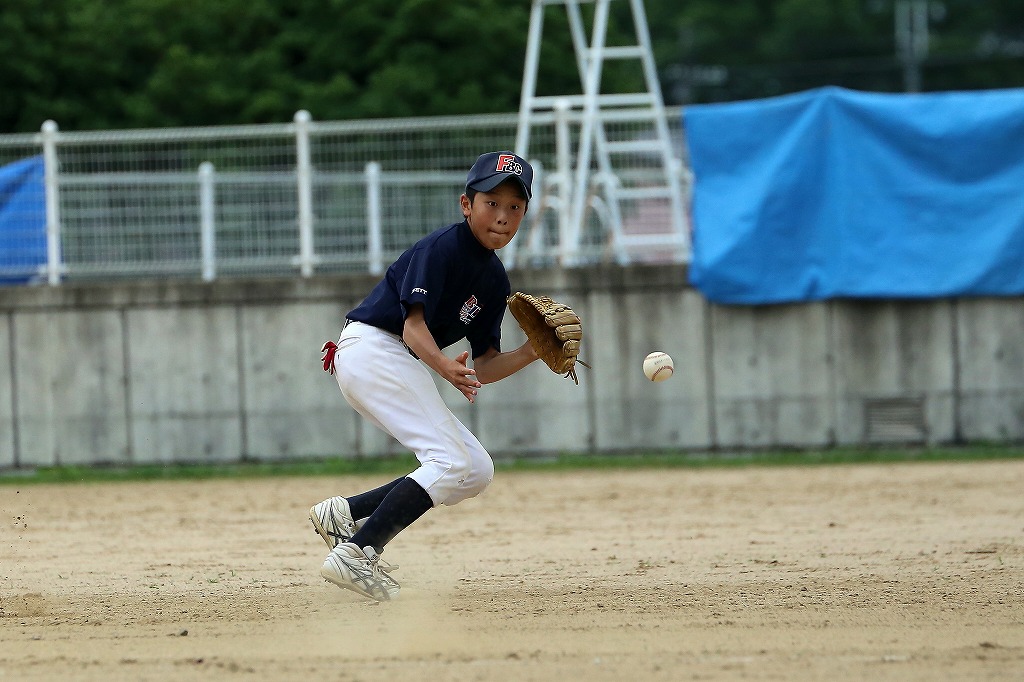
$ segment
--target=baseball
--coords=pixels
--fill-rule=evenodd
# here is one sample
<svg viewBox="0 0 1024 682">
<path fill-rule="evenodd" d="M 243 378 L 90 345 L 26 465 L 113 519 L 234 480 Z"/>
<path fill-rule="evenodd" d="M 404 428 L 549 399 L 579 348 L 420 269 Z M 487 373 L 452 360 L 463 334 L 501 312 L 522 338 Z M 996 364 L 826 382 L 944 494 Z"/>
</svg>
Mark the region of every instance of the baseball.
<svg viewBox="0 0 1024 682">
<path fill-rule="evenodd" d="M 674 372 L 674 367 L 672 358 L 666 353 L 658 351 L 653 352 L 646 356 L 643 363 L 643 371 L 647 378 L 654 382 L 661 382 L 671 377 Z"/>
</svg>

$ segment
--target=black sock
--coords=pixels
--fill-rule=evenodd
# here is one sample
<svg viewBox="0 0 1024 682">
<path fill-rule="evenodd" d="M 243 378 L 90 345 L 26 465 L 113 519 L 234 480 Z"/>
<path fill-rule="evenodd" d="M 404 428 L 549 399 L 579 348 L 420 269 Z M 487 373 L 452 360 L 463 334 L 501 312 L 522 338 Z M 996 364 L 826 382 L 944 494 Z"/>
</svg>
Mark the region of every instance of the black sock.
<svg viewBox="0 0 1024 682">
<path fill-rule="evenodd" d="M 360 547 L 372 546 L 378 553 L 383 551 L 385 544 L 395 537 L 399 532 L 410 525 L 427 511 L 433 507 L 433 501 L 424 489 L 412 479 L 404 478 L 397 483 L 350 541 Z"/>
<path fill-rule="evenodd" d="M 375 489 L 350 497 L 346 498 L 349 504 L 353 520 L 358 520 L 369 517 L 377 508 L 385 498 L 391 490 L 404 480 L 404 476 Z"/>
</svg>

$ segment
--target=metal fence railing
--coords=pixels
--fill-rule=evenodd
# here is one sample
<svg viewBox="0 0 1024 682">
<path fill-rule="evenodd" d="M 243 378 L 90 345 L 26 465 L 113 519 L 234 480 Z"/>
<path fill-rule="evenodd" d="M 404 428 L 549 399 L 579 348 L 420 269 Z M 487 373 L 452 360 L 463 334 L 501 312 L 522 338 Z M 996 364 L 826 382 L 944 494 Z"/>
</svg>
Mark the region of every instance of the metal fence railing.
<svg viewBox="0 0 1024 682">
<path fill-rule="evenodd" d="M 433 229 L 462 218 L 457 205 L 467 170 L 480 152 L 514 147 L 518 114 L 319 123 L 300 111 L 289 124 L 154 130 L 62 132 L 50 121 L 36 134 L 0 135 L 0 281 L 60 281 L 98 278 L 180 277 L 210 280 L 219 277 L 380 271 L 410 244 Z M 557 167 L 554 121 L 541 118 L 533 125 L 529 158 L 538 168 L 534 199 L 514 251 L 502 255 L 508 266 L 547 264 L 558 236 L 554 203 L 545 200 Z M 606 230 L 601 215 L 594 211 L 586 218 L 574 263 L 596 262 L 609 257 Z M 634 205 L 623 215 L 629 232 L 658 234 L 664 232 L 665 207 L 652 200 Z M 684 157 L 681 111 L 667 113 L 680 156 Z M 657 251 L 636 255 L 637 259 L 685 261 L 689 253 Z M 627 171 L 642 183 L 648 165 L 640 154 Z M 622 122 L 614 135 L 629 137 L 631 122 Z M 568 126 L 574 135 L 580 130 L 578 119 Z"/>
</svg>

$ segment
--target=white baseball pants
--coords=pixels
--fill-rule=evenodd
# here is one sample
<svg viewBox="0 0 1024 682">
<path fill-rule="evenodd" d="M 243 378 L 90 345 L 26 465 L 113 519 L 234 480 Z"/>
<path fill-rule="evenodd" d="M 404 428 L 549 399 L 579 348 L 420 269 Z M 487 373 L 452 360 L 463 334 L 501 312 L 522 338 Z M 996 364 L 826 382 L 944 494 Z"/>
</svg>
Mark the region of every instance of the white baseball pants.
<svg viewBox="0 0 1024 682">
<path fill-rule="evenodd" d="M 492 481 L 494 472 L 493 461 L 478 439 L 457 419 L 442 399 L 429 368 L 411 355 L 401 338 L 373 326 L 351 321 L 341 333 L 335 358 L 336 378 L 344 398 L 360 414 L 413 452 L 421 465 L 408 476 L 424 488 L 435 505 L 452 505 L 477 495 Z"/>
</svg>

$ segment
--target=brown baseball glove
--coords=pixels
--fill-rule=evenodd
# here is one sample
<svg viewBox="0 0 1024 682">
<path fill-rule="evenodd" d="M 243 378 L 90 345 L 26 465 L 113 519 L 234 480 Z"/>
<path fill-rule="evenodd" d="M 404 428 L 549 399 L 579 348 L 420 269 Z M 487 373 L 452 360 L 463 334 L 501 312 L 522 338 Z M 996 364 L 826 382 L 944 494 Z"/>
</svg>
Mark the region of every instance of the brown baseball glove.
<svg viewBox="0 0 1024 682">
<path fill-rule="evenodd" d="M 575 368 L 577 362 L 589 368 L 587 364 L 578 358 L 580 345 L 583 335 L 581 319 L 568 305 L 557 302 L 546 296 L 534 296 L 520 292 L 516 292 L 507 299 L 509 309 L 520 325 L 537 355 L 552 371 L 573 379 L 575 383 L 579 383 Z"/>
</svg>

